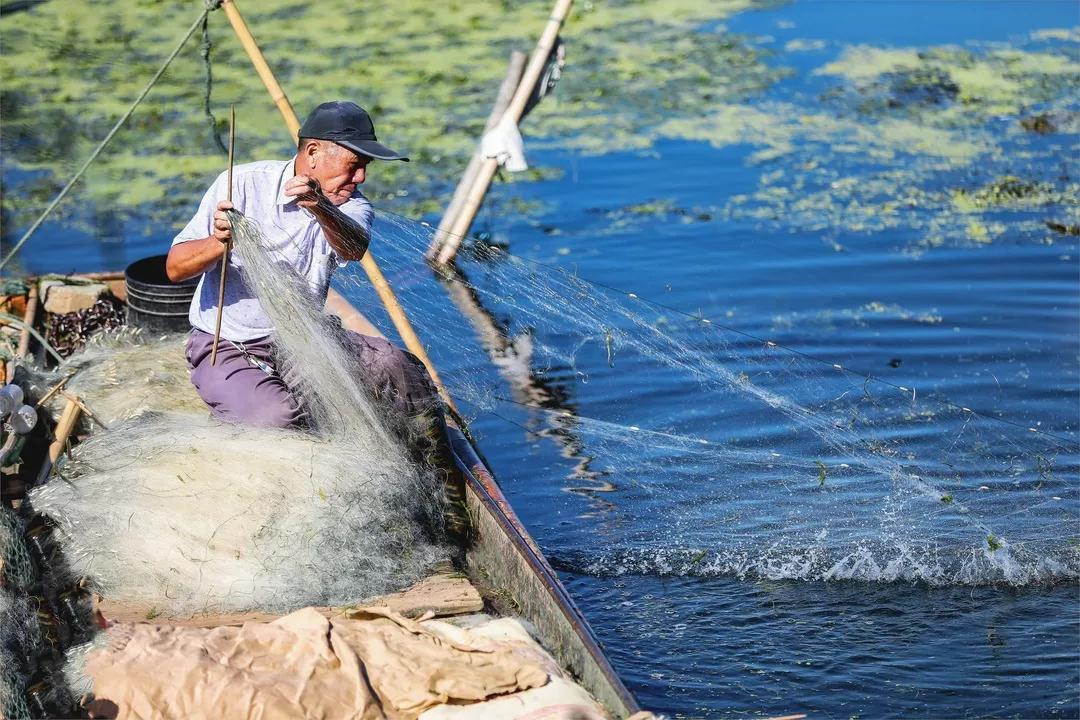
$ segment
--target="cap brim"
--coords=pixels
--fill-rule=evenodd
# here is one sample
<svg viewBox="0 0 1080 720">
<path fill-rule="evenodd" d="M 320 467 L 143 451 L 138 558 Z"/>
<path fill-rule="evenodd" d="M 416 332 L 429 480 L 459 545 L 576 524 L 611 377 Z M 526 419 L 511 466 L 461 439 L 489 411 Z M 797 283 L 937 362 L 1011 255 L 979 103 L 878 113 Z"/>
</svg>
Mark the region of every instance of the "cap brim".
<svg viewBox="0 0 1080 720">
<path fill-rule="evenodd" d="M 409 162 L 408 157 L 374 140 L 351 141 L 339 140 L 333 141 L 358 153 L 380 160 L 399 160 Z"/>
</svg>

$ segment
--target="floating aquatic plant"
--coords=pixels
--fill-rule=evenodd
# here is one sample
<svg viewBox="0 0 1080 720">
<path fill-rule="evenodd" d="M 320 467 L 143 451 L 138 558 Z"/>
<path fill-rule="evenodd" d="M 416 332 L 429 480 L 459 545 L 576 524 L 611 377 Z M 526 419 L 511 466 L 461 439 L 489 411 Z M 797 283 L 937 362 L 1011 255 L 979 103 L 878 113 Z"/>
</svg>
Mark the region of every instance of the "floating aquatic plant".
<svg viewBox="0 0 1080 720">
<path fill-rule="evenodd" d="M 342 7 L 332 4 L 263 0 L 243 7 L 249 25 L 301 118 L 316 103 L 335 97 L 354 98 L 374 114 L 381 136 L 409 151 L 414 163 L 379 165 L 366 186 L 368 195 L 410 215 L 440 211 L 474 147 L 511 51 L 531 49 L 548 16 L 547 3 L 509 3 L 491 0 L 443 5 L 411 0 L 385 5 Z M 651 145 L 663 119 L 701 115 L 712 103 L 750 97 L 789 71 L 768 64 L 769 52 L 719 27 L 702 25 L 754 5 L 756 0 L 667 0 L 649 3 L 600 3 L 575 6 L 562 34 L 568 48 L 568 68 L 554 98 L 541 103 L 528 118 L 524 131 L 532 138 L 552 137 L 560 146 L 595 152 Z M 0 70 L 6 79 L 0 97 L 5 129 L 0 143 L 8 168 L 21 173 L 4 204 L 18 225 L 46 203 L 136 95 L 197 12 L 195 3 L 168 2 L 104 5 L 87 0 L 41 4 L 0 18 Z M 68 219 L 95 229 L 130 214 L 181 224 L 212 176 L 221 171 L 222 157 L 203 115 L 204 71 L 197 40 L 192 40 L 77 189 L 78 202 L 66 203 Z M 213 72 L 212 109 L 237 105 L 239 162 L 286 156 L 293 149 L 283 124 L 221 12 L 210 14 Z M 320 39 L 318 48 L 296 43 L 294 28 L 304 26 Z M 544 180 L 552 174 L 538 169 L 531 177 Z"/>
</svg>

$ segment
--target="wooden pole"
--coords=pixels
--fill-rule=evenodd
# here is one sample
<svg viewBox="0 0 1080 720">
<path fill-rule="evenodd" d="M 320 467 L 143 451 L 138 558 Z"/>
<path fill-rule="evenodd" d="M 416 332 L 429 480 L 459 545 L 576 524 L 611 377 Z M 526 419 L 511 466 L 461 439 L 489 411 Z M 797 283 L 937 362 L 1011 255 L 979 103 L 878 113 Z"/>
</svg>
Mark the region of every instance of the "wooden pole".
<svg viewBox="0 0 1080 720">
<path fill-rule="evenodd" d="M 233 0 L 223 0 L 222 7 L 228 18 L 241 44 L 247 53 L 255 69 L 278 109 L 295 140 L 300 127 L 300 123 L 287 97 L 275 77 Z"/>
<path fill-rule="evenodd" d="M 223 311 L 227 272 L 232 242 L 231 236 L 226 243 L 220 265 L 220 272 L 218 303 L 214 336 L 212 346 L 211 365 L 215 367 L 218 347 L 220 339 L 220 334 Z M 227 201 L 231 202 L 233 193 L 233 178 L 235 135 L 235 105 L 231 105 L 230 110 L 230 119 L 227 180 Z"/>
<path fill-rule="evenodd" d="M 5 383 L 14 379 L 16 364 L 28 354 L 31 335 L 31 329 L 36 317 L 39 299 L 39 288 L 36 280 L 30 285 L 16 352 L 4 365 L 0 366 L 0 383 Z"/>
<path fill-rule="evenodd" d="M 69 438 L 78 420 L 81 410 L 80 403 L 74 398 L 69 397 L 54 432 L 54 441 L 49 445 L 48 453 L 50 462 L 55 463 L 63 452 Z"/>
<path fill-rule="evenodd" d="M 20 332 L 20 336 L 16 354 L 17 358 L 22 359 L 28 354 L 31 335 L 30 331 L 35 321 L 39 302 L 39 287 L 37 282 L 34 282 L 29 289 L 28 297 L 23 320 L 23 326 Z"/>
<path fill-rule="evenodd" d="M 503 116 L 503 120 L 508 118 L 515 123 L 519 121 L 556 41 L 559 31 L 569 12 L 573 0 L 556 0 L 551 16 L 532 54 L 516 93 Z M 490 185 L 498 166 L 495 158 L 485 158 L 481 164 L 473 184 L 457 217 L 448 231 L 449 240 L 459 242 L 467 233 Z M 448 242 L 439 254 L 437 262 L 444 264 L 450 261 L 456 252 L 456 246 L 452 248 Z"/>
<path fill-rule="evenodd" d="M 426 256 L 430 260 L 435 259 L 444 244 L 452 242 L 454 254 L 461 241 L 460 237 L 448 237 L 447 232 L 458 216 L 468 193 L 474 182 L 484 157 L 478 145 L 474 152 L 467 167 L 460 180 L 433 237 Z M 515 50 L 511 55 L 506 74 L 500 86 L 494 103 L 484 128 L 485 133 L 496 125 L 503 115 L 520 83 L 526 60 L 526 54 Z"/>
<path fill-rule="evenodd" d="M 435 368 L 380 268 L 369 249 L 360 261 L 408 350 L 418 357 L 425 366 L 445 402 L 456 411 L 456 406 L 441 381 Z M 301 124 L 296 114 L 265 60 L 263 55 L 243 20 L 233 0 L 224 0 L 223 7 L 240 41 L 281 113 L 296 142 Z"/>
<path fill-rule="evenodd" d="M 41 408 L 56 394 L 61 391 L 66 383 L 75 375 L 74 371 L 63 378 L 49 389 L 37 402 L 35 405 L 36 408 Z"/>
<path fill-rule="evenodd" d="M 447 232 L 447 241 L 443 246 L 437 258 L 438 263 L 445 264 L 452 260 L 460 243 L 467 234 L 476 215 L 491 184 L 498 166 L 497 160 L 493 158 L 484 158 L 481 163 L 458 216 Z"/>
<path fill-rule="evenodd" d="M 107 425 L 95 414 L 91 410 L 79 397 L 65 390 L 61 390 L 62 394 L 70 401 L 75 403 L 83 414 L 87 415 L 91 420 L 99 425 L 103 429 L 108 429 Z"/>
<path fill-rule="evenodd" d="M 77 399 L 69 398 L 54 430 L 54 440 L 48 448 L 48 455 L 43 464 L 37 480 L 38 483 L 44 482 L 50 474 L 52 469 L 64 450 L 79 418 L 81 411 L 80 404 Z"/>
</svg>

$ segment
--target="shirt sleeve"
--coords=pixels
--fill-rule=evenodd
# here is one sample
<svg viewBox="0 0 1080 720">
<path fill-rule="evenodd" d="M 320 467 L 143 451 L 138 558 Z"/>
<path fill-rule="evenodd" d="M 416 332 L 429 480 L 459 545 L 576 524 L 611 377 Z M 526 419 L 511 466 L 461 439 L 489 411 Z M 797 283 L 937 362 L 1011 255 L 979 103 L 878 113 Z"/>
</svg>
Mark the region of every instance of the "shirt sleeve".
<svg viewBox="0 0 1080 720">
<path fill-rule="evenodd" d="M 197 211 L 188 223 L 175 237 L 172 242 L 173 246 L 183 243 L 208 237 L 213 233 L 212 223 L 217 204 L 226 197 L 226 173 L 221 173 L 203 196 Z"/>
<path fill-rule="evenodd" d="M 363 194 L 358 194 L 337 208 L 358 224 L 370 237 L 373 223 L 374 210 L 371 203 Z M 331 250 L 338 266 L 342 267 L 346 265 L 347 261 L 342 260 L 335 251 Z"/>
</svg>

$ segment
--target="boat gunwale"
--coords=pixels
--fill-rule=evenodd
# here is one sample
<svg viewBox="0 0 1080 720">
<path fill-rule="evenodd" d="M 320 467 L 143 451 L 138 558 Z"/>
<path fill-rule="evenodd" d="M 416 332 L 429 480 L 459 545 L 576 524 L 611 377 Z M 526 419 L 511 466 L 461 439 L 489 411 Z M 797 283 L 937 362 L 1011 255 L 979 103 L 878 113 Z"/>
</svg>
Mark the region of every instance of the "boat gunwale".
<svg viewBox="0 0 1080 720">
<path fill-rule="evenodd" d="M 562 617 L 607 685 L 605 696 L 619 703 L 620 707 L 609 707 L 618 716 L 625 717 L 641 711 L 636 700 L 615 671 L 588 622 L 543 554 L 514 511 L 487 466 L 480 458 L 473 444 L 458 428 L 451 426 L 449 430 L 454 451 L 468 465 L 470 472 L 466 473 L 466 488 L 475 494 L 480 504 L 489 512 L 506 539 L 514 548 L 538 581 L 546 590 L 550 601 L 554 603 Z M 559 661 L 565 666 L 572 664 L 563 657 L 553 642 L 548 642 Z M 585 686 L 594 696 L 598 695 L 597 688 Z M 525 617 L 538 626 L 534 618 Z M 467 555 L 472 546 L 466 545 Z"/>
</svg>

